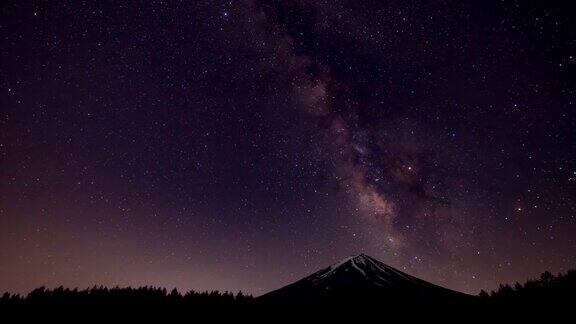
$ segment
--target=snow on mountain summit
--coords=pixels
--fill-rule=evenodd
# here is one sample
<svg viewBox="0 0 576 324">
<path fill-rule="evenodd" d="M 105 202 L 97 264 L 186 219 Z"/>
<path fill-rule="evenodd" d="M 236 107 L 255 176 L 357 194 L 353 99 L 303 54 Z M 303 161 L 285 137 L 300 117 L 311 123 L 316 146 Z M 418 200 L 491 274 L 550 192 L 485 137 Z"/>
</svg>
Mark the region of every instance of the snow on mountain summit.
<svg viewBox="0 0 576 324">
<path fill-rule="evenodd" d="M 272 300 L 291 299 L 313 303 L 323 299 L 330 300 L 336 299 L 343 300 L 375 299 L 422 298 L 460 298 L 465 295 L 430 283 L 400 271 L 364 254 L 359 254 L 344 259 L 312 274 L 296 282 L 262 296 L 263 300 Z"/>
<path fill-rule="evenodd" d="M 315 285 L 324 284 L 357 284 L 369 284 L 377 286 L 388 286 L 398 284 L 427 284 L 427 283 L 393 268 L 371 257 L 364 254 L 357 255 L 348 257 L 338 262 L 303 279 L 309 281 Z"/>
</svg>

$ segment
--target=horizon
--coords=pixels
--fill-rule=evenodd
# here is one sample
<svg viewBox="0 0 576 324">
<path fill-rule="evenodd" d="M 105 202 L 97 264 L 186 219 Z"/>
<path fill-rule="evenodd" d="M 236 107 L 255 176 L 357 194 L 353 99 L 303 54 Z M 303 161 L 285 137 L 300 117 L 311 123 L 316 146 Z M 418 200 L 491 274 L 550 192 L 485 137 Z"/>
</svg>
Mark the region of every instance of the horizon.
<svg viewBox="0 0 576 324">
<path fill-rule="evenodd" d="M 297 279 L 291 282 L 286 283 L 281 286 L 272 289 L 258 294 L 253 293 L 248 291 L 224 289 L 196 289 L 192 288 L 183 290 L 177 288 L 179 287 L 158 286 L 146 284 L 147 285 L 125 286 L 119 285 L 109 286 L 96 284 L 80 287 L 69 287 L 62 285 L 50 286 L 42 285 L 31 289 L 25 292 L 19 292 L 0 290 L 0 295 L 7 293 L 25 296 L 34 290 L 40 288 L 55 289 L 61 287 L 65 289 L 77 289 L 82 290 L 100 287 L 111 289 L 112 288 L 136 288 L 147 287 L 164 289 L 168 291 L 175 289 L 180 293 L 183 294 L 187 292 L 206 292 L 217 291 L 222 293 L 227 292 L 235 294 L 241 292 L 245 295 L 248 295 L 257 298 L 296 282 L 306 278 L 324 270 L 329 269 L 337 265 L 339 266 L 348 261 L 362 257 L 367 257 L 372 260 L 379 262 L 382 262 L 364 253 L 356 253 L 343 258 L 336 262 L 320 268 Z M 509 285 L 513 282 L 502 282 L 498 286 L 488 290 L 482 289 L 476 293 L 472 293 L 456 290 L 438 284 L 438 286 L 469 295 L 474 296 L 478 296 L 482 290 L 487 292 L 496 291 L 502 285 Z M 516 283 L 533 280 L 537 280 L 538 276 L 521 279 L 513 281 Z M 393 269 L 412 276 L 412 274 L 402 271 L 392 267 Z M 576 270 L 576 266 L 574 269 L 568 269 L 571 270 Z M 415 276 L 417 279 L 422 279 Z M 390 267 L 389 265 L 385 264 L 386 266 Z M 549 272 L 547 269 L 545 272 Z"/>
<path fill-rule="evenodd" d="M 228 290 L 260 295 L 295 281 L 351 254 L 364 253 L 396 269 L 439 286 L 471 294 L 497 289 L 500 284 L 537 278 L 542 272 L 563 273 L 576 267 L 576 27 L 573 1 L 439 1 L 261 0 L 122 3 L 106 0 L 97 2 L 33 1 L 2 3 L 0 17 L 0 290 L 23 292 L 39 287 L 143 286 L 176 287 L 181 291 Z"/>
</svg>

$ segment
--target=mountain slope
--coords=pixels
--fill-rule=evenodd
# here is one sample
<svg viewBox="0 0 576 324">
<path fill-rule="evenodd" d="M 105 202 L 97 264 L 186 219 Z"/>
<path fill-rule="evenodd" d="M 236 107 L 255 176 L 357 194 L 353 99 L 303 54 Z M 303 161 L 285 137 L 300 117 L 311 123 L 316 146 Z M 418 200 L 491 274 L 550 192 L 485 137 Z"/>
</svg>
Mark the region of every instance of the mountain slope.
<svg viewBox="0 0 576 324">
<path fill-rule="evenodd" d="M 329 267 L 319 271 L 294 283 L 259 297 L 263 301 L 275 303 L 304 303 L 308 304 L 340 302 L 351 303 L 373 303 L 377 302 L 398 303 L 408 302 L 413 303 L 420 303 L 469 300 L 471 296 L 444 288 L 430 283 L 404 273 L 364 254 L 360 254 L 345 259 Z"/>
</svg>

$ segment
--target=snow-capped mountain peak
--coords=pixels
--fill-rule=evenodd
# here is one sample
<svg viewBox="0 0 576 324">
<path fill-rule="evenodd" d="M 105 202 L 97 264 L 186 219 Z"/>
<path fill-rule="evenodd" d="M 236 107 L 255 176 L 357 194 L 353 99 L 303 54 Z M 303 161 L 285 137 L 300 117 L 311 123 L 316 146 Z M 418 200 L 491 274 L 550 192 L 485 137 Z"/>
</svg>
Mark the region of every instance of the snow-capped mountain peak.
<svg viewBox="0 0 576 324">
<path fill-rule="evenodd" d="M 421 280 L 406 274 L 395 269 L 371 257 L 364 254 L 360 254 L 348 257 L 332 265 L 325 269 L 319 271 L 304 279 L 316 285 L 321 284 L 329 284 L 329 281 L 336 280 L 338 284 L 342 284 L 341 280 L 344 277 L 346 283 L 353 283 L 356 285 L 361 281 L 379 286 L 383 286 L 404 283 L 421 284 Z"/>
<path fill-rule="evenodd" d="M 463 294 L 443 288 L 412 276 L 400 271 L 364 254 L 360 254 L 348 257 L 287 286 L 262 296 L 263 299 L 272 300 L 296 298 L 303 298 L 310 302 L 326 298 L 330 299 L 383 298 L 396 298 L 402 296 L 406 298 L 460 298 Z"/>
</svg>

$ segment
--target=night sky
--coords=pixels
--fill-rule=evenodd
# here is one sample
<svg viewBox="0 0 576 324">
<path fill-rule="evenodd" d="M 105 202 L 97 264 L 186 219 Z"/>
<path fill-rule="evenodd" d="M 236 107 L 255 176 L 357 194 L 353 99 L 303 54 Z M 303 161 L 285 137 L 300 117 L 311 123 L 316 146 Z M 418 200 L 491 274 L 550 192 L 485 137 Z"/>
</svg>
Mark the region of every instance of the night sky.
<svg viewBox="0 0 576 324">
<path fill-rule="evenodd" d="M 555 273 L 576 267 L 576 9 L 574 1 L 417 1 L 413 0 L 321 1 L 4 1 L 0 6 L 0 290 L 24 293 L 37 286 L 150 285 L 187 290 L 240 290 L 257 295 L 287 284 L 351 254 L 365 253 L 410 274 L 450 288 L 471 293 L 496 288 L 500 282 L 524 281 L 548 269 Z"/>
</svg>

